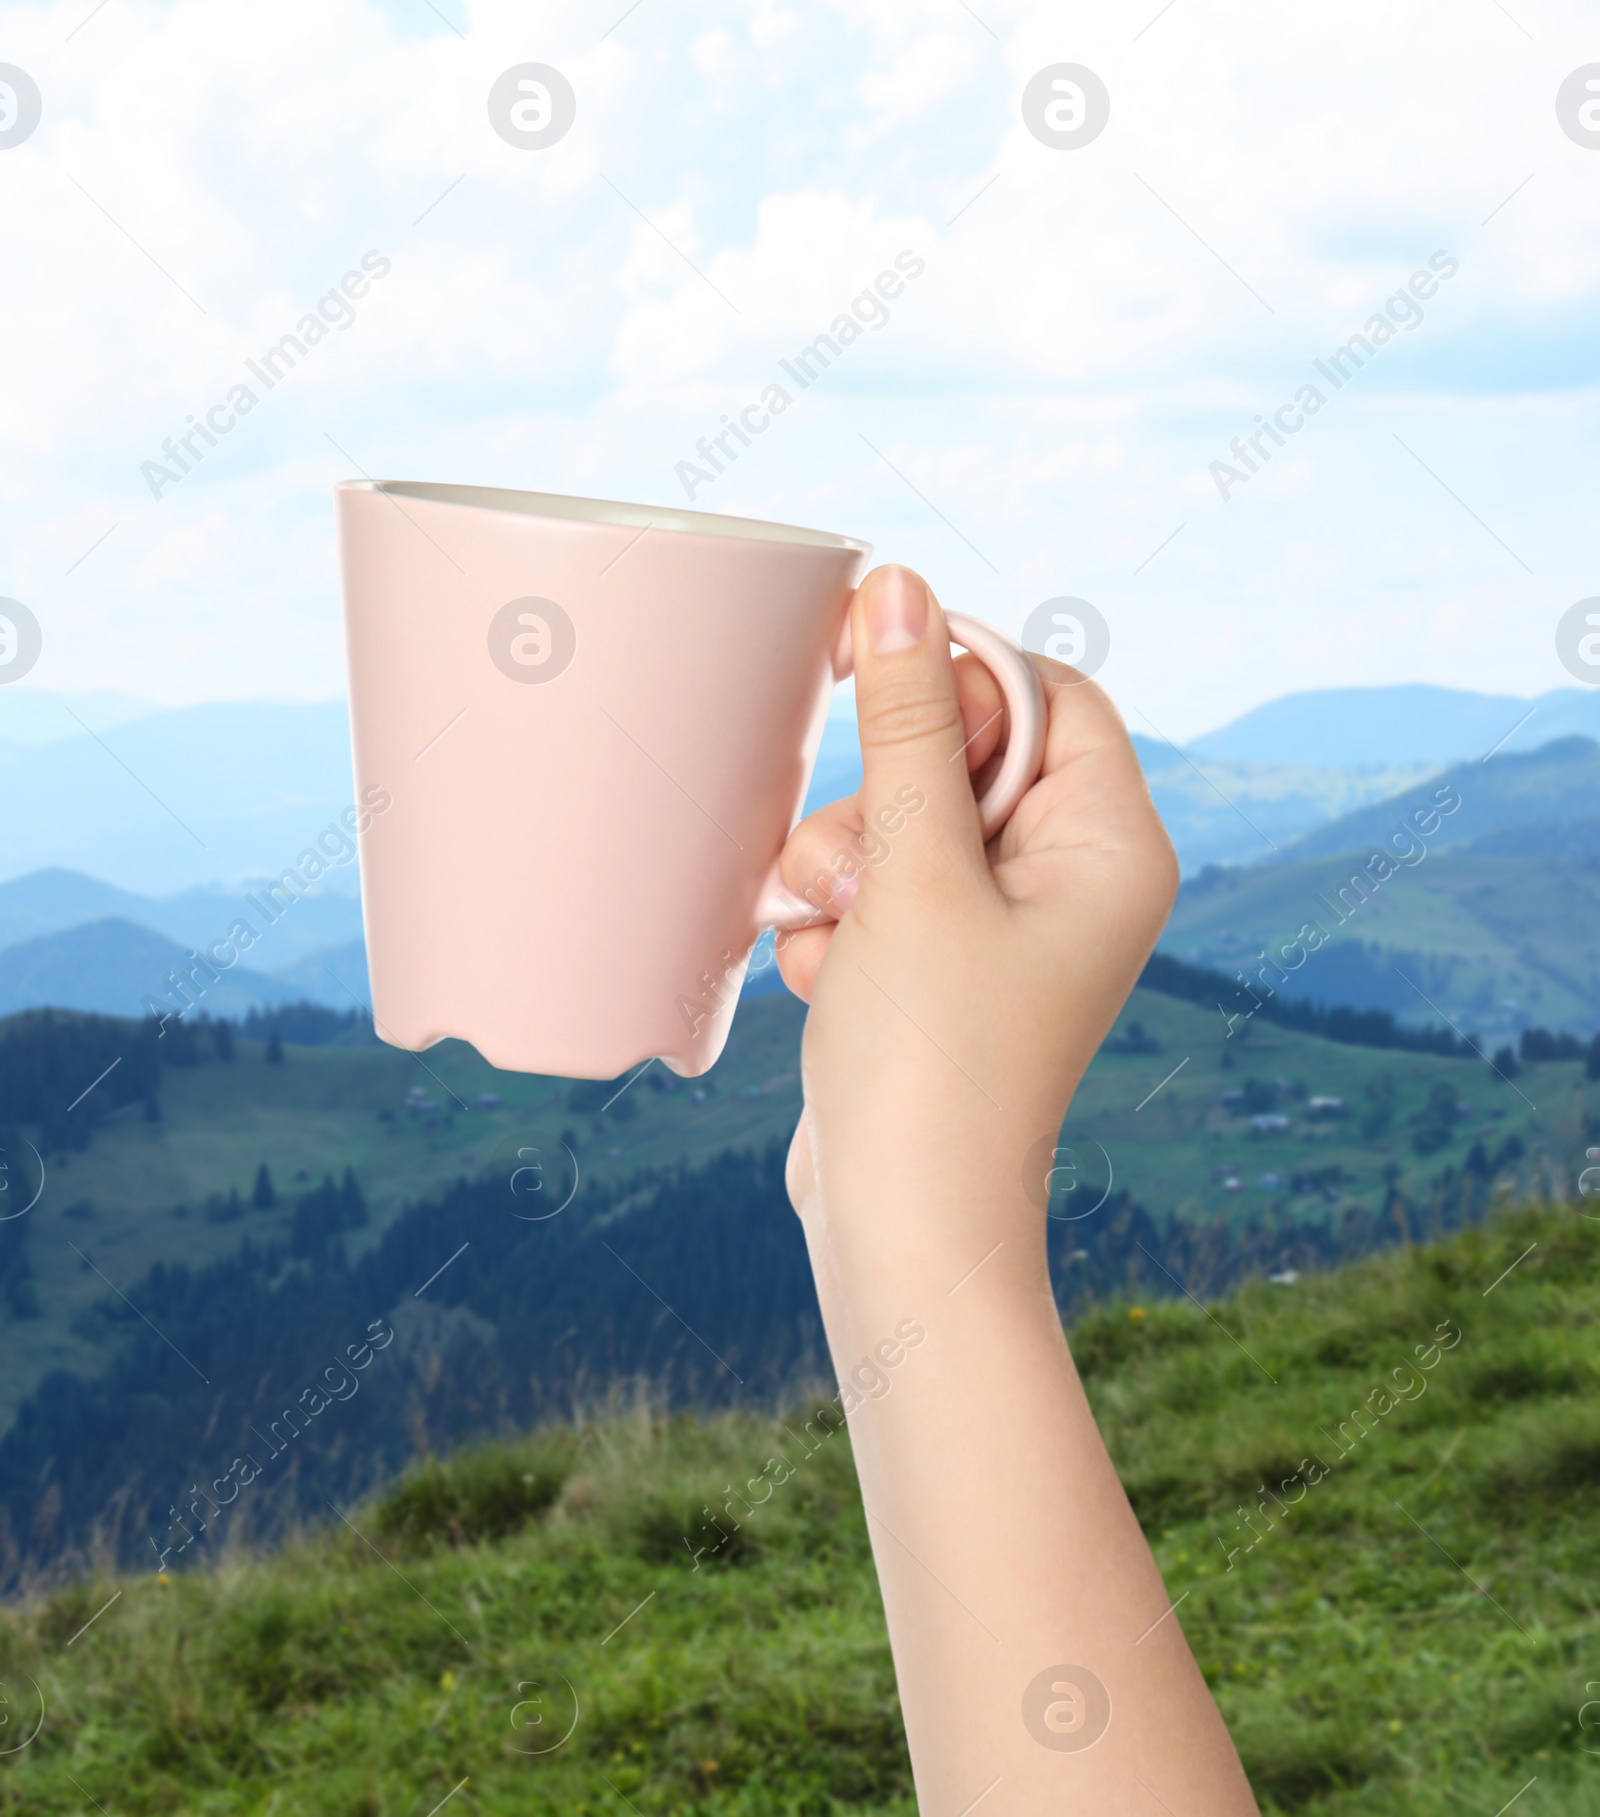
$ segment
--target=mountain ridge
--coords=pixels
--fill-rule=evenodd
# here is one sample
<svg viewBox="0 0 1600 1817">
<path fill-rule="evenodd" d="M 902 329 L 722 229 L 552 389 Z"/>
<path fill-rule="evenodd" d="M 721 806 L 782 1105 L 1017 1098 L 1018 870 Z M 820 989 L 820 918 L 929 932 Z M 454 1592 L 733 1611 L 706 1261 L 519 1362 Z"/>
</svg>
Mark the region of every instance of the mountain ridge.
<svg viewBox="0 0 1600 1817">
<path fill-rule="evenodd" d="M 109 695 L 55 695 L 24 689 L 0 691 L 0 781 L 11 805 L 4 867 L 13 878 L 53 866 L 93 872 L 118 888 L 155 896 L 281 870 L 352 800 L 349 727 L 345 700 L 204 702 L 169 708 Z M 1209 862 L 1247 862 L 1369 799 L 1503 742 L 1513 749 L 1571 732 L 1600 737 L 1600 694 L 1560 689 L 1532 701 L 1408 683 L 1401 687 L 1313 690 L 1267 702 L 1178 748 L 1136 732 L 1135 744 L 1189 871 Z M 854 715 L 843 696 L 827 718 L 807 810 L 858 786 L 860 774 Z"/>
<path fill-rule="evenodd" d="M 340 1010 L 351 1007 L 349 992 L 321 973 L 332 963 L 352 990 L 367 991 L 364 947 L 352 955 L 350 942 L 328 949 L 328 959 L 312 954 L 285 968 L 282 976 L 243 964 L 209 965 L 195 958 L 194 951 L 147 927 L 112 916 L 26 939 L 0 950 L 0 1016 L 40 1006 L 126 1016 L 163 1012 L 238 1017 L 254 1006 L 267 1007 L 306 999 Z"/>
<path fill-rule="evenodd" d="M 1501 753 L 1446 768 L 1421 786 L 1359 808 L 1301 836 L 1281 854 L 1284 861 L 1382 847 L 1395 828 L 1444 791 L 1456 796 L 1459 804 L 1437 819 L 1436 831 L 1421 836 L 1430 849 L 1447 850 L 1511 828 L 1530 825 L 1529 804 L 1533 804 L 1537 824 L 1560 824 L 1592 814 L 1600 798 L 1600 741 L 1573 733 L 1523 753 Z"/>
<path fill-rule="evenodd" d="M 1491 754 L 1505 744 L 1577 734 L 1600 739 L 1600 690 L 1561 688 L 1529 699 L 1507 695 L 1490 695 L 1418 683 L 1365 688 L 1335 688 L 1298 691 L 1258 705 L 1223 726 L 1190 740 L 1185 748 L 1197 756 L 1235 762 L 1294 763 L 1331 766 L 1425 762 L 1441 767 Z"/>
</svg>

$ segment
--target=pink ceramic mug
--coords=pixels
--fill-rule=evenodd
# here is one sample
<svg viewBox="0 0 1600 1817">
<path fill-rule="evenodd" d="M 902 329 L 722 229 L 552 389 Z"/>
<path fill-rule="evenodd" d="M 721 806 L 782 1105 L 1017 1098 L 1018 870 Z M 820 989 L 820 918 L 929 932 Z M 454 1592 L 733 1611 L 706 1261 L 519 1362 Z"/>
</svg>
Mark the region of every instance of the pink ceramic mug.
<svg viewBox="0 0 1600 1817">
<path fill-rule="evenodd" d="M 501 1068 L 603 1079 L 654 1056 L 684 1076 L 705 1072 L 723 1048 L 750 952 L 761 930 L 819 920 L 818 911 L 783 889 L 775 863 L 804 798 L 834 682 L 850 671 L 847 607 L 871 548 L 839 535 L 705 513 L 464 486 L 352 480 L 336 487 L 356 782 L 361 800 L 390 799 L 359 838 L 363 907 L 375 1026 L 382 1038 L 411 1050 L 459 1036 Z M 1010 724 L 1006 755 L 980 806 L 987 836 L 1000 828 L 1039 771 L 1047 716 L 1042 689 L 1029 659 L 993 629 L 951 613 L 951 634 L 991 668 L 1004 691 Z"/>
</svg>

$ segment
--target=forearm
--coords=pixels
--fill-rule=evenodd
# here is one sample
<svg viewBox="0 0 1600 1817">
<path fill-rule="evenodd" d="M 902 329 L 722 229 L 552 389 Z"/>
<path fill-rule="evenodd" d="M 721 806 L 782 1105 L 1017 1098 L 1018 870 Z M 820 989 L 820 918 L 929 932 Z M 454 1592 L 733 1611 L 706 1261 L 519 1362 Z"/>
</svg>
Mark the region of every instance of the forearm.
<svg viewBox="0 0 1600 1817">
<path fill-rule="evenodd" d="M 1024 1159 L 1059 1128 L 1067 1094 L 1104 1038 L 1157 937 L 1177 887 L 1177 868 L 1125 731 L 1109 701 L 1073 670 L 1039 664 L 1052 704 L 1041 777 L 987 845 L 960 756 L 981 769 L 999 701 L 962 700 L 938 611 L 916 576 L 887 569 L 865 583 L 851 611 L 864 775 L 859 796 L 799 828 L 785 851 L 784 878 L 793 889 L 910 790 L 925 804 L 897 837 L 891 858 L 864 871 L 838 925 L 796 934 L 779 963 L 811 1005 L 802 1054 L 806 1109 L 790 1155 L 790 1193 L 804 1225 L 851 1428 L 924 1817 L 1052 1812 L 1247 1817 L 1256 1807 L 1097 1431 L 1051 1301 L 1044 1251 L 1045 1215 L 1023 1184 Z"/>
<path fill-rule="evenodd" d="M 1102 1444 L 1050 1297 L 1039 1214 L 1020 1189 L 1006 1190 L 1003 1151 L 983 1158 L 988 1187 L 952 1186 L 948 1169 L 900 1167 L 872 1182 L 874 1203 L 860 1203 L 861 1175 L 822 1169 L 804 1219 L 828 1337 L 850 1414 L 851 1430 L 924 1817 L 956 1817 L 983 1793 L 985 1812 L 1160 1810 L 1137 1780 L 1192 1817 L 1234 1817 L 1255 1809 L 1230 1741 L 1190 1654 L 1151 1555 Z M 1054 1675 L 1026 1694 L 1048 1667 L 1092 1673 L 1058 1694 Z M 1103 1684 L 1111 1711 L 1103 1730 L 1094 1683 Z M 909 1325 L 927 1334 L 909 1347 L 895 1335 Z"/>
</svg>

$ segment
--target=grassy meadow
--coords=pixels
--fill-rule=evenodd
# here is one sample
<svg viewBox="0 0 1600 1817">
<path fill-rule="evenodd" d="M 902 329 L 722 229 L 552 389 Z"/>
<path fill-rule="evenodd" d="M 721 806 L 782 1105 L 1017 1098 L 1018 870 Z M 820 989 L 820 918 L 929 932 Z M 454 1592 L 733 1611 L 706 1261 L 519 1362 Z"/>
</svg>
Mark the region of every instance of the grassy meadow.
<svg viewBox="0 0 1600 1817">
<path fill-rule="evenodd" d="M 426 1817 L 446 1800 L 455 1813 L 704 1814 L 913 1812 L 890 1665 L 846 1433 L 802 1449 L 803 1399 L 787 1411 L 664 1416 L 642 1403 L 423 1464 L 378 1497 L 265 1555 L 226 1555 L 204 1573 L 94 1577 L 28 1595 L 0 1618 L 0 1809 L 45 1813 Z M 1069 1333 L 1121 1472 L 1268 1813 L 1493 1816 L 1520 1791 L 1519 1812 L 1600 1815 L 1600 1692 L 1595 1509 L 1600 1490 L 1600 1220 L 1563 1207 L 1515 1212 L 1429 1248 L 1400 1250 L 1284 1287 L 1257 1282 L 1205 1310 L 1185 1301 L 1100 1307 Z M 777 1452 L 795 1462 L 793 1478 L 698 1572 L 684 1544 L 723 1485 Z"/>
</svg>

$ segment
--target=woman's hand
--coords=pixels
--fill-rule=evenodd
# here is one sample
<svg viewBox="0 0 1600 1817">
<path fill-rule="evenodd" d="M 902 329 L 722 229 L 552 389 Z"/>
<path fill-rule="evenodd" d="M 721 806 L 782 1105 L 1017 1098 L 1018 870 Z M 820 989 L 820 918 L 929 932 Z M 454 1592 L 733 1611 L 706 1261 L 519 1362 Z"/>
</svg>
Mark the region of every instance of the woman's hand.
<svg viewBox="0 0 1600 1817">
<path fill-rule="evenodd" d="M 815 1144 L 851 1167 L 937 1172 L 952 1143 L 985 1160 L 1020 1197 L 1024 1159 L 1040 1138 L 1055 1135 L 1075 1085 L 1118 1013 L 1165 921 L 1177 886 L 1177 864 L 1124 727 L 1105 694 L 1073 670 L 1036 657 L 1051 706 L 1043 770 L 988 853 L 984 850 L 969 769 L 981 775 L 1004 739 L 999 688 L 974 658 L 953 663 L 940 607 L 916 574 L 890 566 L 866 577 L 851 610 L 864 781 L 857 797 L 826 806 L 795 829 L 781 861 L 786 884 L 816 902 L 830 892 L 841 921 L 781 937 L 778 963 L 787 984 L 812 1005 L 804 1046 L 806 1113 L 792 1154 L 791 1191 L 803 1217 L 817 1184 Z M 970 1223 L 970 1207 L 951 1207 L 952 1237 Z"/>
<path fill-rule="evenodd" d="M 790 1192 L 802 1220 L 852 1440 L 895 1659 L 920 1804 L 927 1817 L 1045 1812 L 1244 1817 L 1256 1810 L 1244 1776 L 1102 1442 L 1066 1347 L 1046 1268 L 1043 1172 L 1070 1095 L 1130 990 L 1173 902 L 1177 868 L 1125 731 L 1106 697 L 1075 672 L 1041 662 L 1051 710 L 1043 774 L 986 852 L 967 766 L 983 771 L 1000 739 L 998 690 L 978 664 L 952 664 L 941 610 L 917 576 L 892 567 L 870 574 L 851 607 L 864 778 L 858 797 L 815 814 L 792 835 L 781 866 L 790 889 L 832 891 L 841 920 L 781 940 L 783 976 L 812 1005 L 802 1048 L 805 1108 L 790 1154 Z"/>
</svg>

